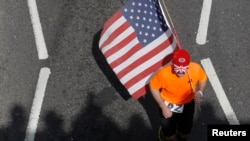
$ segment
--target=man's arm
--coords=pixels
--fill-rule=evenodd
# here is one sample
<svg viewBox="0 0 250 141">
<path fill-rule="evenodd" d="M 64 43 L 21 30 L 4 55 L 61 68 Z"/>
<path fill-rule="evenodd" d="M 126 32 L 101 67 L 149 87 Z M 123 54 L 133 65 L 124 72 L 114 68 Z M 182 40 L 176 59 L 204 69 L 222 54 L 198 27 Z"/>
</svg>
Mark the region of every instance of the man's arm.
<svg viewBox="0 0 250 141">
<path fill-rule="evenodd" d="M 159 106 L 160 107 L 165 106 L 164 102 L 161 98 L 160 95 L 160 91 L 158 90 L 153 89 L 151 85 L 150 84 L 150 89 L 153 96 L 153 97 Z"/>
<path fill-rule="evenodd" d="M 159 90 L 155 90 L 154 87 L 153 89 L 151 85 L 148 86 L 150 86 L 150 90 L 153 96 L 153 97 L 158 104 L 162 111 L 163 116 L 166 118 L 168 118 L 172 116 L 172 111 L 166 106 L 164 102 L 161 98 L 160 95 L 160 91 Z"/>
<path fill-rule="evenodd" d="M 201 101 L 203 94 L 204 91 L 207 83 L 207 80 L 203 80 L 205 81 L 200 81 L 198 82 L 197 91 L 195 93 L 195 98 L 194 98 L 196 103 L 199 104 Z"/>
<path fill-rule="evenodd" d="M 203 92 L 205 89 L 207 82 L 207 80 L 202 81 L 198 82 L 198 91 L 199 91 Z"/>
</svg>

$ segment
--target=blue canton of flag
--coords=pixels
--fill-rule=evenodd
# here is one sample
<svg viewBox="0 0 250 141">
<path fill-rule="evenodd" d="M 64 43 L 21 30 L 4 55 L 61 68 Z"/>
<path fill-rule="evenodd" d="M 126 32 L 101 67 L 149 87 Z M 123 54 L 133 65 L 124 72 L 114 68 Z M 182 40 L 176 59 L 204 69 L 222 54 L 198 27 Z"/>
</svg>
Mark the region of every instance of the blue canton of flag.
<svg viewBox="0 0 250 141">
<path fill-rule="evenodd" d="M 135 30 L 137 34 L 138 40 L 145 46 L 154 40 L 166 31 L 168 28 L 161 11 L 159 4 L 157 0 L 144 0 L 142 1 L 139 0 L 135 1 L 129 1 L 121 10 L 125 18 L 130 22 L 132 26 Z"/>
</svg>

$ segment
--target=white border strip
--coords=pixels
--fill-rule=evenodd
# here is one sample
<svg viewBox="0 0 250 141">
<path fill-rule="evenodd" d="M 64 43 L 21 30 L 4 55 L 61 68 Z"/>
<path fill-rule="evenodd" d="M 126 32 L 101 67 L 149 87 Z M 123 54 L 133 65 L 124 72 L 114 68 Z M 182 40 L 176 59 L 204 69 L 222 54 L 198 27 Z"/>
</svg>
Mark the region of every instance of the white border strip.
<svg viewBox="0 0 250 141">
<path fill-rule="evenodd" d="M 202 45 L 206 43 L 207 32 L 208 28 L 210 13 L 211 10 L 212 0 L 203 0 L 203 5 L 201 15 L 198 31 L 196 39 L 196 43 Z"/>
<path fill-rule="evenodd" d="M 45 67 L 40 70 L 39 77 L 33 102 L 30 115 L 28 124 L 26 132 L 25 141 L 34 141 L 35 136 L 38 122 L 41 109 L 45 93 L 45 89 L 46 89 L 47 82 L 49 78 L 50 73 L 51 73 L 49 68 L 48 68 Z"/>
<path fill-rule="evenodd" d="M 202 64 L 208 76 L 208 78 L 213 88 L 221 106 L 223 110 L 230 125 L 238 125 L 240 124 L 237 118 L 235 113 L 232 108 L 225 93 L 219 80 L 216 73 L 211 61 L 210 58 L 205 59 L 201 60 L 201 64 Z"/>
<path fill-rule="evenodd" d="M 35 38 L 37 50 L 38 51 L 38 55 L 39 59 L 46 59 L 48 58 L 48 54 L 44 38 L 41 25 L 38 12 L 36 2 L 36 0 L 27 0 L 30 14 L 32 26 L 33 26 L 33 30 Z"/>
</svg>

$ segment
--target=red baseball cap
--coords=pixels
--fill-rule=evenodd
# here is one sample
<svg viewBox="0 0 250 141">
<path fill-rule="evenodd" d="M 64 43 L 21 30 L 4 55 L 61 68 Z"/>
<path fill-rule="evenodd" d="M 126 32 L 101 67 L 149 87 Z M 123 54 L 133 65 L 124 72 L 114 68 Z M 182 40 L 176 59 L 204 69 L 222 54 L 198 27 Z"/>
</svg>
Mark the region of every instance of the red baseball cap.
<svg viewBox="0 0 250 141">
<path fill-rule="evenodd" d="M 190 62 L 190 55 L 188 51 L 184 49 L 179 49 L 175 51 L 174 50 L 173 56 L 172 63 L 178 66 L 188 66 Z"/>
</svg>

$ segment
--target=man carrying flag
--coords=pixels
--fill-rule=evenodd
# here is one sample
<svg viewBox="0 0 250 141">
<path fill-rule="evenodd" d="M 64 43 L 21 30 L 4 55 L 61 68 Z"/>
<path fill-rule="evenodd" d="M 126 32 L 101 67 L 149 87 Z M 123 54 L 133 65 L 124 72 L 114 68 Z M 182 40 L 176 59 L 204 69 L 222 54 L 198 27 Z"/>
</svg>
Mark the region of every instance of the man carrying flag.
<svg viewBox="0 0 250 141">
<path fill-rule="evenodd" d="M 205 72 L 199 64 L 190 61 L 190 55 L 188 51 L 184 49 L 180 49 L 175 51 L 173 55 L 172 64 L 164 67 L 155 74 L 150 81 L 150 88 L 153 96 L 160 108 L 161 127 L 159 131 L 159 138 L 163 141 L 176 141 L 176 137 L 178 137 L 178 141 L 187 141 L 189 135 L 191 131 L 193 122 L 193 118 L 195 110 L 195 104 L 199 104 L 201 102 L 201 98 L 207 82 L 207 76 Z"/>
<path fill-rule="evenodd" d="M 130 0 L 107 21 L 104 26 L 101 35 L 99 43 L 99 48 L 105 57 L 109 65 L 116 75 L 119 80 L 124 86 L 132 97 L 136 99 L 140 98 L 142 96 L 148 92 L 150 92 L 148 86 L 149 80 L 153 73 L 163 66 L 167 64 L 171 61 L 171 57 L 174 50 L 178 48 L 176 40 L 164 17 L 158 0 Z"/>
</svg>

